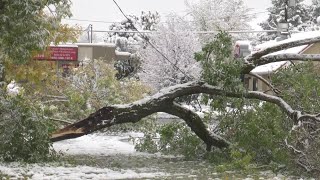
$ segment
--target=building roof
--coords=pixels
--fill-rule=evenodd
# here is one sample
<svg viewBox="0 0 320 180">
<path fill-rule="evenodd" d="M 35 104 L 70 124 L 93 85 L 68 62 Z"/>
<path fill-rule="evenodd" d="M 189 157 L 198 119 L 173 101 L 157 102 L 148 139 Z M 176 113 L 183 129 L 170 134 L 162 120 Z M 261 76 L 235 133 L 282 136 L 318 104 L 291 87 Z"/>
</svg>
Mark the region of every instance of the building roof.
<svg viewBox="0 0 320 180">
<path fill-rule="evenodd" d="M 116 45 L 112 43 L 108 43 L 101 42 L 97 43 L 61 43 L 56 45 L 53 43 L 50 44 L 50 46 L 65 47 L 72 47 L 87 46 L 94 47 L 92 46 L 104 47 L 108 47 L 115 48 L 116 46 Z"/>
<path fill-rule="evenodd" d="M 256 46 L 253 49 L 252 53 L 253 53 L 262 49 L 278 45 L 282 45 L 281 44 L 309 38 L 317 37 L 320 36 L 320 31 L 311 31 L 307 32 L 304 32 L 292 34 L 290 38 L 280 41 L 272 40 Z M 259 66 L 250 71 L 258 74 L 269 74 L 275 71 L 281 67 L 288 65 L 291 62 L 287 61 L 283 61 L 279 62 L 276 62 L 263 65 Z M 309 45 L 301 45 L 303 46 L 299 46 L 279 51 L 269 54 L 263 57 L 265 57 L 271 55 L 283 54 L 286 53 L 299 54 L 303 53 L 305 49 L 307 49 Z"/>
</svg>

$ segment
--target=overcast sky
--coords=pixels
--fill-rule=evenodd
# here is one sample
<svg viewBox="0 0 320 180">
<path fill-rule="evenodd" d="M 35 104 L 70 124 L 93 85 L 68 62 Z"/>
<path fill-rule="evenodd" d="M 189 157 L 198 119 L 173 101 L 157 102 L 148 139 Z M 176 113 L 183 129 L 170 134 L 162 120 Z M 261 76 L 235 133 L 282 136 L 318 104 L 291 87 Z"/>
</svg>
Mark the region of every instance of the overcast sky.
<svg viewBox="0 0 320 180">
<path fill-rule="evenodd" d="M 72 0 L 73 4 L 72 9 L 73 16 L 72 19 L 86 20 L 105 21 L 109 22 L 120 21 L 124 18 L 112 0 Z M 180 15 L 185 15 L 186 11 L 185 0 L 116 0 L 126 14 L 131 14 L 140 15 L 142 11 L 158 11 L 162 18 L 167 15 L 174 12 Z M 252 9 L 252 13 L 256 13 L 260 12 L 262 13 L 257 14 L 257 18 L 250 23 L 253 25 L 267 17 L 266 8 L 271 7 L 271 0 L 244 0 L 245 4 Z M 63 21 L 72 24 L 78 24 L 84 27 L 90 25 L 88 24 L 93 24 L 93 28 L 96 30 L 105 30 L 110 24 L 105 23 L 91 22 L 69 20 Z M 190 3 L 197 0 L 188 0 Z M 256 25 L 254 28 L 258 28 Z"/>
</svg>

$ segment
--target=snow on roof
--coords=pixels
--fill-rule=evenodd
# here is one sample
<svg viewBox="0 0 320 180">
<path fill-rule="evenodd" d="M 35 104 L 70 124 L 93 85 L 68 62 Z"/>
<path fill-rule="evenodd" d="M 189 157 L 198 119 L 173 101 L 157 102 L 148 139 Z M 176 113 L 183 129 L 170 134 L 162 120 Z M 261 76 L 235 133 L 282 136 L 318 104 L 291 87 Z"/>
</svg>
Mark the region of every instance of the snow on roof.
<svg viewBox="0 0 320 180">
<path fill-rule="evenodd" d="M 290 38 L 280 41 L 272 40 L 261 44 L 254 47 L 253 53 L 259 50 L 270 47 L 286 43 L 304 39 L 316 37 L 320 36 L 320 31 L 311 31 L 307 32 L 304 32 L 292 34 Z M 259 74 L 269 74 L 275 71 L 281 67 L 288 63 L 288 61 L 280 61 L 282 62 L 277 62 L 266 64 L 255 68 L 250 72 L 253 72 Z M 269 54 L 263 57 L 265 57 L 270 55 L 274 55 L 288 53 L 297 54 L 302 53 L 304 49 L 305 49 L 309 46 L 307 45 L 301 45 L 303 46 L 299 46 L 279 51 Z"/>
<path fill-rule="evenodd" d="M 132 54 L 129 52 L 121 52 L 116 50 L 115 53 L 116 55 L 121 56 L 129 56 Z"/>
<path fill-rule="evenodd" d="M 300 40 L 311 38 L 317 37 L 320 36 L 320 31 L 310 31 L 308 32 L 304 32 L 291 34 L 291 37 L 287 39 L 280 41 L 272 40 L 258 45 L 254 47 L 255 51 L 256 51 L 260 50 L 264 48 L 271 47 L 276 45 L 280 45 L 281 44 L 295 41 Z M 296 53 L 298 53 L 297 51 Z"/>
<path fill-rule="evenodd" d="M 71 43 L 57 44 L 51 43 L 50 46 L 65 47 L 72 47 L 87 46 L 94 46 L 109 47 L 115 48 L 116 46 L 115 44 L 111 43 L 100 42 L 98 43 Z"/>
<path fill-rule="evenodd" d="M 252 70 L 251 72 L 256 73 L 261 75 L 270 74 L 275 71 L 281 67 L 286 65 L 289 62 L 287 61 L 279 61 L 281 62 L 276 62 L 263 65 L 257 67 Z"/>
<path fill-rule="evenodd" d="M 76 45 L 81 46 L 96 46 L 107 47 L 111 47 L 115 48 L 116 46 L 116 45 L 112 43 L 108 43 L 101 42 L 97 43 L 76 43 Z"/>
<path fill-rule="evenodd" d="M 62 44 L 58 44 L 50 43 L 50 46 L 57 47 L 79 47 L 75 44 L 70 43 Z"/>
<path fill-rule="evenodd" d="M 234 43 L 240 45 L 246 45 L 251 46 L 251 41 L 247 40 L 238 40 Z"/>
</svg>

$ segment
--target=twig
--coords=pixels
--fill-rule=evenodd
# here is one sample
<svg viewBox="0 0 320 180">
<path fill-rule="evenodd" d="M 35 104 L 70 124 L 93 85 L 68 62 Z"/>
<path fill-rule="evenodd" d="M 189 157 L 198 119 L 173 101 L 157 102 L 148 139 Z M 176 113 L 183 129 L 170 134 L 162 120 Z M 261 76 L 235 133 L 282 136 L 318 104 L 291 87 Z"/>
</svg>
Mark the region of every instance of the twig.
<svg viewBox="0 0 320 180">
<path fill-rule="evenodd" d="M 50 117 L 46 117 L 46 115 L 44 118 L 55 121 L 64 123 L 69 125 L 70 124 L 71 124 L 76 121 L 77 120 L 72 120 L 73 122 L 65 121 L 67 120 L 58 119 Z"/>
</svg>

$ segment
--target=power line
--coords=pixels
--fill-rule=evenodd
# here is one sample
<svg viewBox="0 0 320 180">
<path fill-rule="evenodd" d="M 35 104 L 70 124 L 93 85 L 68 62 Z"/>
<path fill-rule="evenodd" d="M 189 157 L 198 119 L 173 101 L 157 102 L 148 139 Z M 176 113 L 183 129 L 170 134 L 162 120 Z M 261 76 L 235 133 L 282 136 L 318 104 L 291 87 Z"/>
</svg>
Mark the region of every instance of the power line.
<svg viewBox="0 0 320 180">
<path fill-rule="evenodd" d="M 194 79 L 192 78 L 183 71 L 175 64 L 170 61 L 161 51 L 146 38 L 144 38 L 149 45 L 154 49 L 167 61 L 172 65 L 175 67 L 182 73 L 190 80 Z M 141 33 L 140 32 L 133 24 L 131 20 L 127 17 L 115 0 L 112 1 L 116 4 L 116 5 L 122 14 L 129 22 L 130 23 L 131 23 L 133 27 L 137 32 L 139 34 L 143 37 L 145 36 Z"/>
<path fill-rule="evenodd" d="M 109 21 L 95 20 L 82 19 L 68 18 L 63 19 L 69 21 L 74 21 L 89 22 L 104 23 L 108 24 L 117 23 L 122 23 L 120 22 Z"/>
<path fill-rule="evenodd" d="M 104 33 L 102 32 L 109 33 L 132 33 L 143 34 L 158 33 L 155 31 L 140 31 L 136 30 L 134 31 L 130 31 L 112 30 L 94 30 L 91 32 Z M 235 30 L 233 31 L 226 31 L 227 33 L 234 34 L 249 33 L 253 33 L 270 32 L 279 32 L 276 30 Z M 220 31 L 186 31 L 184 32 L 199 34 L 215 34 L 219 32 Z M 86 31 L 88 30 L 84 30 L 82 31 Z M 170 33 L 170 31 L 167 32 Z M 180 31 L 183 32 L 185 31 Z"/>
<path fill-rule="evenodd" d="M 121 23 L 120 21 L 111 21 L 95 20 L 86 19 L 70 18 L 64 18 L 64 20 L 71 21 L 87 22 L 91 22 L 100 23 L 108 24 Z M 247 14 L 245 14 L 245 16 L 249 16 L 258 14 L 270 12 L 268 11 L 261 11 L 263 12 L 258 12 Z M 195 21 L 190 20 L 188 21 L 184 21 L 187 22 L 197 22 Z M 167 22 L 159 22 L 162 23 L 169 23 Z M 242 18 L 246 18 L 244 17 L 239 17 L 240 19 Z M 187 15 L 191 14 L 189 13 L 185 14 Z"/>
<path fill-rule="evenodd" d="M 262 12 L 258 12 L 247 14 L 245 15 L 254 15 L 258 14 L 269 13 L 269 11 L 260 11 Z"/>
</svg>

